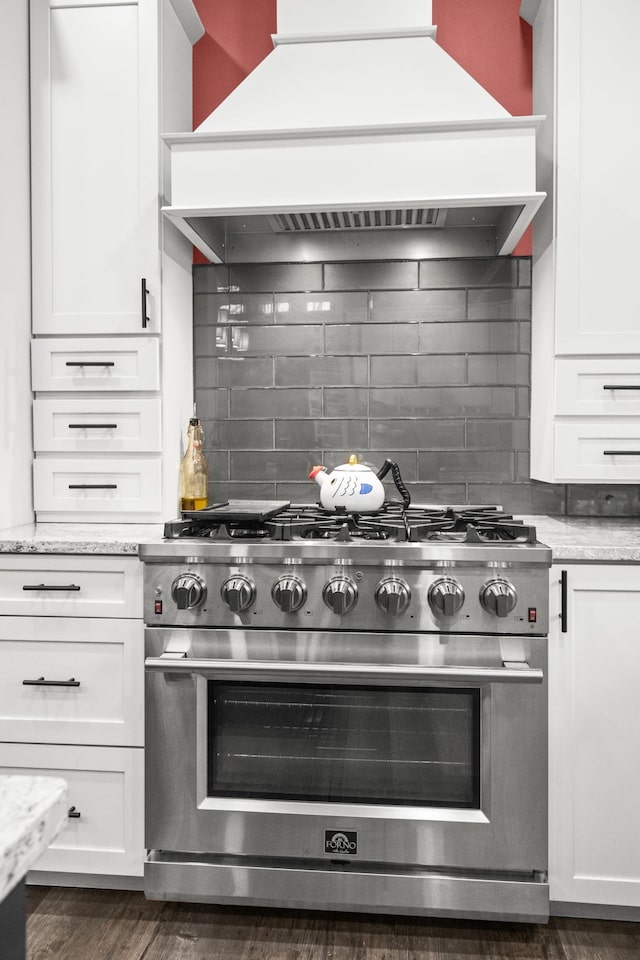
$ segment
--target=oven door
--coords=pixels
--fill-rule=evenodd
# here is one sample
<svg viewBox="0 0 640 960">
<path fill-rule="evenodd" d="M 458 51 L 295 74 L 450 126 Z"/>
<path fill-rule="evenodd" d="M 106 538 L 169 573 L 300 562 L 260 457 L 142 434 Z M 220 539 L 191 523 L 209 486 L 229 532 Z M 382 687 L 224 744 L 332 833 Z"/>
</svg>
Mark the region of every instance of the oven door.
<svg viewBox="0 0 640 960">
<path fill-rule="evenodd" d="M 547 866 L 546 638 L 434 635 L 194 630 L 151 628 L 146 631 L 146 844 L 150 851 L 260 863 L 309 863 L 334 868 L 351 864 L 394 870 L 434 870 L 488 877 L 509 874 L 522 879 L 545 878 Z"/>
</svg>

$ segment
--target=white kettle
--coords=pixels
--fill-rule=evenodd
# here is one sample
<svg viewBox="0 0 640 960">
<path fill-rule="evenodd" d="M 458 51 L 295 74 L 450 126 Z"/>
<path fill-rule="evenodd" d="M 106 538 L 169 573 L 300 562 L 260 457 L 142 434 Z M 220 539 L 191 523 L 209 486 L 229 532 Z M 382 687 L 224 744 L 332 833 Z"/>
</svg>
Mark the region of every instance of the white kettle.
<svg viewBox="0 0 640 960">
<path fill-rule="evenodd" d="M 383 485 L 377 474 L 367 465 L 358 463 L 357 455 L 351 455 L 347 463 L 338 466 L 329 474 L 323 465 L 314 466 L 308 476 L 320 485 L 320 501 L 323 508 L 330 511 L 343 510 L 356 513 L 376 512 L 383 505 L 385 494 Z"/>
</svg>

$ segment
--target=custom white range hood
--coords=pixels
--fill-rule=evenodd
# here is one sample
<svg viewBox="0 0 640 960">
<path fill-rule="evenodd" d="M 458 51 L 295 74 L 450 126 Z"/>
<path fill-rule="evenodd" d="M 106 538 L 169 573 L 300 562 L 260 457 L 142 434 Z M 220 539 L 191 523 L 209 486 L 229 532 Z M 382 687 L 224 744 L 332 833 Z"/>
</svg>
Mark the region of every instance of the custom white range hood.
<svg viewBox="0 0 640 960">
<path fill-rule="evenodd" d="M 277 0 L 278 33 L 273 37 L 274 50 L 193 133 L 164 136 L 171 153 L 171 201 L 162 211 L 214 262 L 299 261 L 332 259 L 425 258 L 448 256 L 491 256 L 511 253 L 546 194 L 535 190 L 535 137 L 540 117 L 513 117 L 436 44 L 429 0 Z"/>
</svg>

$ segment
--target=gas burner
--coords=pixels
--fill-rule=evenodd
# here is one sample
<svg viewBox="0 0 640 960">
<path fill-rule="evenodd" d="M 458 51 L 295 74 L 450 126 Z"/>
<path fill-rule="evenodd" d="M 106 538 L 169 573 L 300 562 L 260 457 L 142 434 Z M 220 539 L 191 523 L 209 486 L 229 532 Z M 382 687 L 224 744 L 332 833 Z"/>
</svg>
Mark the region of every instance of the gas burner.
<svg viewBox="0 0 640 960">
<path fill-rule="evenodd" d="M 222 541 L 307 541 L 420 543 L 431 542 L 479 544 L 497 543 L 506 544 L 536 543 L 536 528 L 524 524 L 494 505 L 476 506 L 405 505 L 388 500 L 379 511 L 371 514 L 360 514 L 343 511 L 330 512 L 315 504 L 292 505 L 284 502 L 271 512 L 223 515 L 213 509 L 183 514 L 183 518 L 165 523 L 164 535 L 167 539 L 194 538 Z"/>
</svg>

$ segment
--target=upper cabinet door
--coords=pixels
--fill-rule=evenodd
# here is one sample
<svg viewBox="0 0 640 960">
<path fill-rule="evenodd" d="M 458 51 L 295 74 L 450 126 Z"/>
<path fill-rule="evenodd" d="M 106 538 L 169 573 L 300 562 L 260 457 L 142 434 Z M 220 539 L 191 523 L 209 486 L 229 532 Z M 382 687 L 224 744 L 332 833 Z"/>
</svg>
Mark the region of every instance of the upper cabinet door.
<svg viewBox="0 0 640 960">
<path fill-rule="evenodd" d="M 612 28 L 603 36 L 603 6 L 586 0 L 563 0 L 557 3 L 558 54 L 557 69 L 557 187 L 556 354 L 640 354 L 640 286 L 637 281 L 640 210 L 636 197 L 640 148 L 640 70 L 637 59 L 637 39 L 640 32 L 640 4 L 635 0 L 611 0 L 606 5 L 606 22 Z"/>
<path fill-rule="evenodd" d="M 159 333 L 160 304 L 158 234 L 158 140 L 156 2 L 144 0 L 31 0 L 33 297 L 33 330 L 34 334 Z"/>
</svg>

